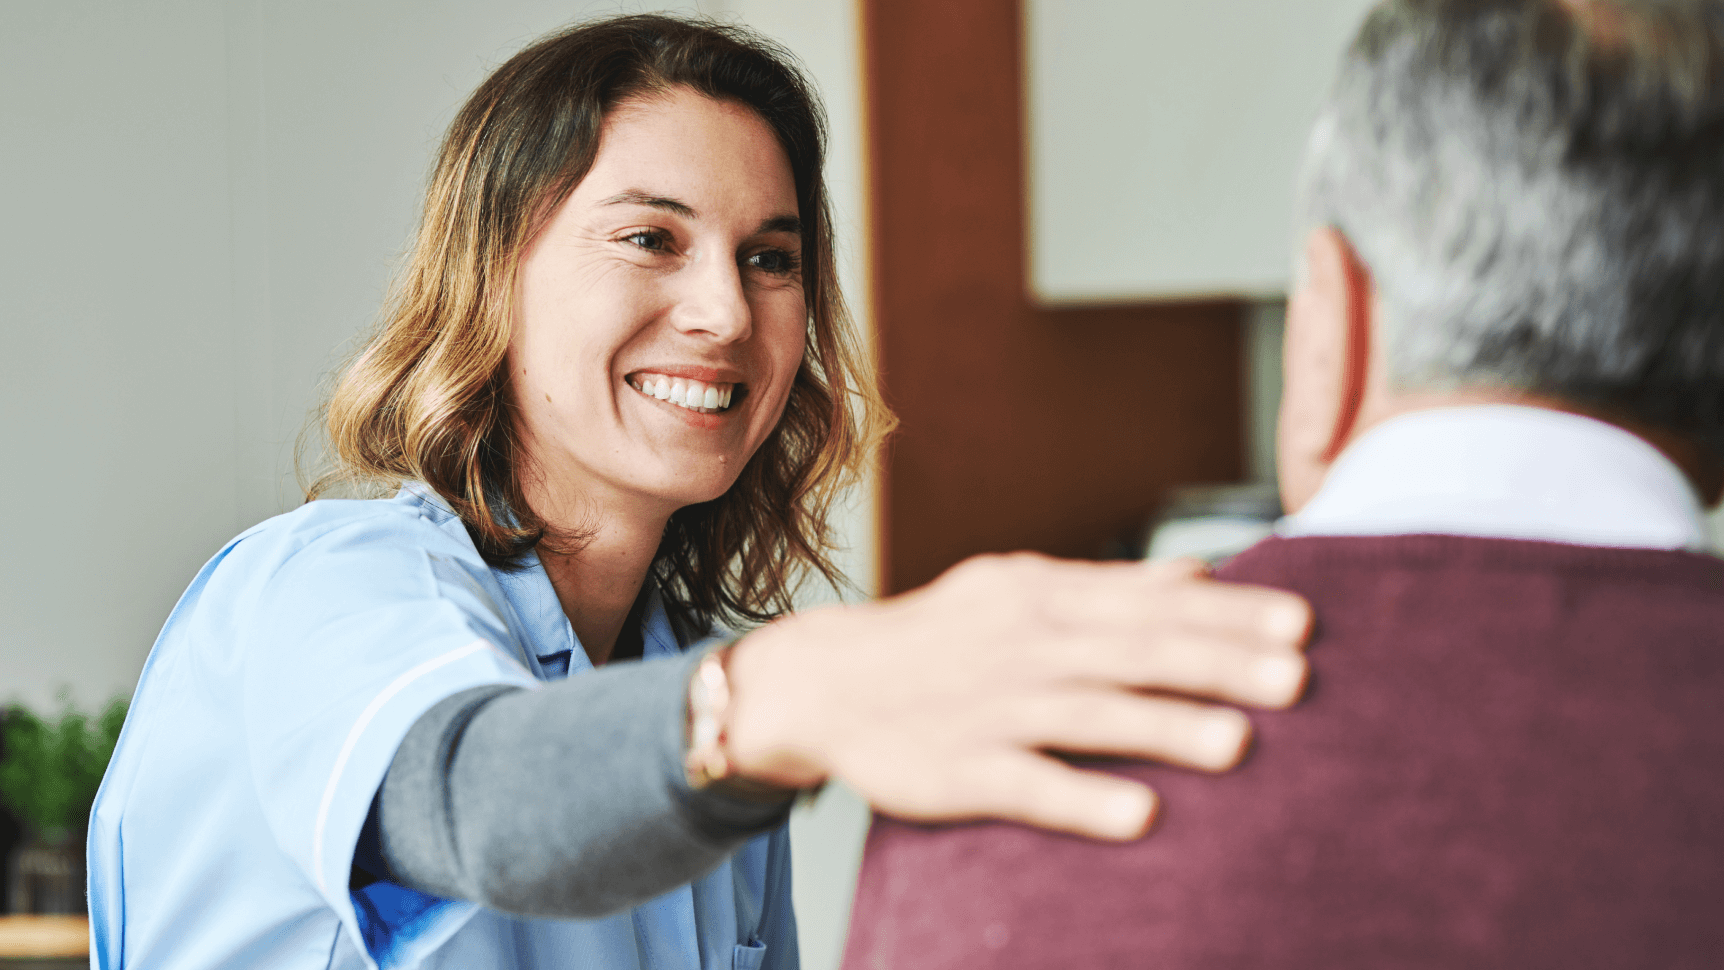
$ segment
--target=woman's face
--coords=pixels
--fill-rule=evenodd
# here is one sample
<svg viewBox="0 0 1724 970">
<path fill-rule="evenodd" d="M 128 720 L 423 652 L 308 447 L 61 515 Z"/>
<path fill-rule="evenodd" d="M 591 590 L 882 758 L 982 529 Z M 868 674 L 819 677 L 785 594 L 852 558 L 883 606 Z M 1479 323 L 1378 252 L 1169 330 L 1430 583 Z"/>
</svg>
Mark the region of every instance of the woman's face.
<svg viewBox="0 0 1724 970">
<path fill-rule="evenodd" d="M 528 481 L 537 480 L 552 504 L 578 497 L 584 513 L 634 509 L 656 515 L 721 496 L 778 421 L 804 352 L 806 313 L 800 270 L 801 235 L 794 181 L 789 161 L 768 125 L 746 107 L 677 87 L 662 95 L 624 103 L 608 114 L 592 169 L 557 209 L 525 252 L 518 276 L 517 313 L 508 354 L 517 423 L 529 457 Z"/>
</svg>

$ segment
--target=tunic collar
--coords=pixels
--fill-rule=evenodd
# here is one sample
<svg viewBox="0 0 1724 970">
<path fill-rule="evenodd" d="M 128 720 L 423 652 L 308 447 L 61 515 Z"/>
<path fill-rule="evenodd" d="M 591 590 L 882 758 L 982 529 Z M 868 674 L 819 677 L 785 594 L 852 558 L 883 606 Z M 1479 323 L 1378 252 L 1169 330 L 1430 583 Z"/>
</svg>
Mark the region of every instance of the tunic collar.
<svg viewBox="0 0 1724 970">
<path fill-rule="evenodd" d="M 493 570 L 499 583 L 526 632 L 527 640 L 542 670 L 541 679 L 556 680 L 580 671 L 594 668 L 564 612 L 546 571 L 536 554 L 529 552 L 522 568 L 513 571 Z M 677 655 L 683 648 L 670 621 L 662 592 L 650 577 L 646 606 L 642 616 L 643 659 Z"/>
<path fill-rule="evenodd" d="M 535 552 L 528 550 L 519 569 L 508 570 L 492 567 L 491 571 L 505 597 L 530 655 L 532 672 L 541 680 L 558 680 L 576 672 L 594 668 L 566 616 L 545 569 Z M 674 656 L 685 648 L 669 617 L 662 591 L 650 577 L 646 608 L 642 616 L 643 658 Z M 429 487 L 418 481 L 403 484 L 401 492 L 428 508 L 443 527 L 466 535 L 465 528 Z"/>
</svg>

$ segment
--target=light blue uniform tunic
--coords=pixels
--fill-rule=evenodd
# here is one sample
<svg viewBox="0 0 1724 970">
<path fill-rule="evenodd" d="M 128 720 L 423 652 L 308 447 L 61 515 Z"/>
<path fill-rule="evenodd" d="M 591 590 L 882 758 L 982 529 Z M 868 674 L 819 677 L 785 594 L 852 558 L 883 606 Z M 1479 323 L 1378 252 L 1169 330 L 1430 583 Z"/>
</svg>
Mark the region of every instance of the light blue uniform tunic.
<svg viewBox="0 0 1724 970">
<path fill-rule="evenodd" d="M 591 669 L 540 564 L 509 574 L 486 566 L 458 519 L 417 489 L 385 501 L 318 501 L 259 525 L 234 540 L 201 570 L 169 618 L 146 664 L 126 725 L 93 811 L 88 848 L 92 961 L 96 968 L 509 968 L 590 968 L 594 970 L 793 970 L 798 965 L 785 828 L 753 839 L 713 872 L 630 911 L 593 920 L 523 920 L 381 883 L 350 893 L 350 867 L 360 827 L 398 745 L 416 719 L 442 698 L 484 684 L 529 686 Z M 655 594 L 645 615 L 643 663 L 672 662 L 683 647 Z"/>
</svg>

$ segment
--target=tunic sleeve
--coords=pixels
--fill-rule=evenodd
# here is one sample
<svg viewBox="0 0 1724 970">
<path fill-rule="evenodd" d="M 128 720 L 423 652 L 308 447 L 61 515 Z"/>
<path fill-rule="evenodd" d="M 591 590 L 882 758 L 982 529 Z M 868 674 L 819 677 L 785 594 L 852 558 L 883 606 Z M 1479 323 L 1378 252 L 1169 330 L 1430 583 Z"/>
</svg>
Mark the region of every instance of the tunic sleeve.
<svg viewBox="0 0 1724 970">
<path fill-rule="evenodd" d="M 331 508 L 309 512 L 297 528 L 273 530 L 240 542 L 225 563 L 246 577 L 232 626 L 239 647 L 209 661 L 236 663 L 247 765 L 267 822 L 267 833 L 359 941 L 364 938 L 349 889 L 354 847 L 374 796 L 402 739 L 419 717 L 445 697 L 487 684 L 539 688 L 524 662 L 525 652 L 511 632 L 496 583 L 470 543 L 415 515 L 394 512 L 344 518 L 341 507 L 363 503 L 323 503 Z M 430 899 L 408 916 L 398 915 L 389 944 L 398 959 L 434 949 L 471 915 L 472 903 Z"/>
</svg>

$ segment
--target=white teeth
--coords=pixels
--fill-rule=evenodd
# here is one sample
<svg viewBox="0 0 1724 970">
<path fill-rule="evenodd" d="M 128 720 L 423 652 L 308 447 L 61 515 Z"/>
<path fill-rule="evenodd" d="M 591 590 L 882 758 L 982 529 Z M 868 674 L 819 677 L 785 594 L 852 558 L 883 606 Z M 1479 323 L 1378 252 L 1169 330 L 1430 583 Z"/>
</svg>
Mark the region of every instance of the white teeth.
<svg viewBox="0 0 1724 970">
<path fill-rule="evenodd" d="M 666 401 L 688 409 L 703 413 L 710 413 L 729 408 L 733 399 L 735 385 L 723 386 L 678 378 L 669 378 L 659 375 L 650 375 L 629 381 L 631 387 L 646 396 Z"/>
</svg>

